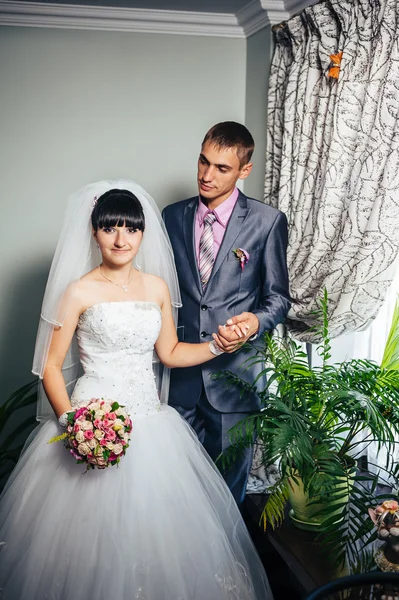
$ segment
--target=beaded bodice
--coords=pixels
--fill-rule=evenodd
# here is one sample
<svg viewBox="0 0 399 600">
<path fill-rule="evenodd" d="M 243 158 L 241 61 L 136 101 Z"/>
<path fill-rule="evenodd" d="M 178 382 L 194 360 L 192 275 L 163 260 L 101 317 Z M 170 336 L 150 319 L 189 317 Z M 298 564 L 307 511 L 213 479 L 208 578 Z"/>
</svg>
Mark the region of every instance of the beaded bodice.
<svg viewBox="0 0 399 600">
<path fill-rule="evenodd" d="M 132 414 L 148 413 L 160 408 L 152 364 L 153 358 L 153 349 L 161 328 L 161 312 L 159 306 L 152 302 L 126 301 L 124 302 L 103 302 L 89 307 L 80 317 L 76 333 L 81 362 L 85 374 L 78 380 L 71 398 L 72 405 L 84 403 L 93 398 L 105 398 L 116 401 L 126 406 Z"/>
</svg>

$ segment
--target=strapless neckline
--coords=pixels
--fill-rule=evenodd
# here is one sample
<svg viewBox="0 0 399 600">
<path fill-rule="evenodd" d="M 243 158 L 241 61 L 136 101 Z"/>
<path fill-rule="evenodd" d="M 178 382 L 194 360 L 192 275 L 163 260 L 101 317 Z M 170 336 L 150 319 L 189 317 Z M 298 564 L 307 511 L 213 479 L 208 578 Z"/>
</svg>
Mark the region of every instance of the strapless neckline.
<svg viewBox="0 0 399 600">
<path fill-rule="evenodd" d="M 96 303 L 88 307 L 79 315 L 79 319 L 83 317 L 86 313 L 99 307 L 106 305 L 123 304 L 146 305 L 153 306 L 162 314 L 161 308 L 156 302 L 152 301 L 130 300 L 124 300 L 120 301 L 104 301 Z"/>
</svg>

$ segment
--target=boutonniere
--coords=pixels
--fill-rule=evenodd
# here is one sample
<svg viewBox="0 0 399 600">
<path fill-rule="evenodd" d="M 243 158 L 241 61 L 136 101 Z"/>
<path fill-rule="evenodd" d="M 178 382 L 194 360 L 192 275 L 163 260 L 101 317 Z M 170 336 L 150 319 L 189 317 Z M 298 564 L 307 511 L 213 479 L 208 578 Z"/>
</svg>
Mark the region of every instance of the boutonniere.
<svg viewBox="0 0 399 600">
<path fill-rule="evenodd" d="M 242 271 L 244 270 L 244 266 L 248 263 L 250 254 L 245 250 L 241 248 L 237 248 L 233 250 L 233 252 L 238 260 L 239 260 Z"/>
</svg>

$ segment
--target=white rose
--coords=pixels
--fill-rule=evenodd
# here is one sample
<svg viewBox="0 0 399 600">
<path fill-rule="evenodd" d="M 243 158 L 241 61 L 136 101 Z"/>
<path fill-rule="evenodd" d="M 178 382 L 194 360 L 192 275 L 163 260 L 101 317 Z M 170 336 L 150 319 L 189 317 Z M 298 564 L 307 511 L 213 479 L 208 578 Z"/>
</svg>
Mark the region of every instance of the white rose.
<svg viewBox="0 0 399 600">
<path fill-rule="evenodd" d="M 103 439 L 105 434 L 104 431 L 100 430 L 101 429 L 96 429 L 94 433 L 94 437 L 98 440 L 102 440 Z"/>
<path fill-rule="evenodd" d="M 117 435 L 122 439 L 124 439 L 125 433 L 124 434 L 124 429 L 122 428 L 117 431 Z"/>
<path fill-rule="evenodd" d="M 111 412 L 112 408 L 110 404 L 103 404 L 105 405 L 101 405 L 103 406 L 101 407 L 104 412 L 104 413 L 108 413 Z"/>
<path fill-rule="evenodd" d="M 104 412 L 101 408 L 100 410 L 97 410 L 94 415 L 95 419 L 102 419 L 105 413 Z"/>
<path fill-rule="evenodd" d="M 102 457 L 97 457 L 95 460 L 95 464 L 97 464 L 99 466 L 105 466 L 106 464 L 106 462 L 104 458 Z"/>
<path fill-rule="evenodd" d="M 114 449 L 114 445 L 113 442 L 107 442 L 106 447 L 108 449 L 112 451 Z"/>
<path fill-rule="evenodd" d="M 100 409 L 100 404 L 98 402 L 94 402 L 92 403 L 87 407 L 91 410 L 92 410 L 96 411 Z"/>
<path fill-rule="evenodd" d="M 114 445 L 113 451 L 115 455 L 118 455 L 122 453 L 123 451 L 123 445 L 118 443 Z"/>
<path fill-rule="evenodd" d="M 77 449 L 79 454 L 80 454 L 83 456 L 85 456 L 90 453 L 90 448 L 89 446 L 86 442 L 84 443 L 79 444 L 78 449 Z"/>
<path fill-rule="evenodd" d="M 87 441 L 88 446 L 93 450 L 97 447 L 97 440 L 93 439 Z"/>
<path fill-rule="evenodd" d="M 78 443 L 84 442 L 85 440 L 84 434 L 83 431 L 78 431 L 75 435 L 75 439 L 76 439 Z"/>
<path fill-rule="evenodd" d="M 88 430 L 92 430 L 93 428 L 93 423 L 90 421 L 86 420 L 81 423 L 81 429 L 85 431 Z"/>
<path fill-rule="evenodd" d="M 127 413 L 126 412 L 123 408 L 119 407 L 115 412 L 116 415 L 119 416 L 127 417 Z"/>
<path fill-rule="evenodd" d="M 129 443 L 128 442 L 130 441 L 130 437 L 128 433 L 125 433 L 123 438 L 125 442 Z"/>
</svg>

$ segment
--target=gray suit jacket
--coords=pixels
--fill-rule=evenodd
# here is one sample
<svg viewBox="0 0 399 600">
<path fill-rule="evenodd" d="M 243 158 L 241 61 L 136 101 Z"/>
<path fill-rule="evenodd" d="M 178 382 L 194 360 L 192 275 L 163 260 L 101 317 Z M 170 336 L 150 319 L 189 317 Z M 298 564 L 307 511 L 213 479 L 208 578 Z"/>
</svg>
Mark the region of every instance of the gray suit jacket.
<svg viewBox="0 0 399 600">
<path fill-rule="evenodd" d="M 245 311 L 254 312 L 259 319 L 260 325 L 259 335 L 274 328 L 277 324 L 283 321 L 290 307 L 286 259 L 287 237 L 287 220 L 282 212 L 254 199 L 248 198 L 240 192 L 231 216 L 206 289 L 202 292 L 194 244 L 194 228 L 198 196 L 167 206 L 162 213 L 173 248 L 183 305 L 179 312 L 178 332 L 180 341 L 195 343 L 212 340 L 211 334 L 230 317 Z M 256 394 L 241 397 L 238 389 L 226 388 L 226 383 L 210 378 L 213 372 L 228 369 L 239 374 L 251 382 L 261 369 L 261 364 L 244 373 L 242 364 L 249 357 L 244 351 L 231 354 L 224 354 L 208 363 L 198 366 L 172 370 L 169 401 L 173 405 L 191 407 L 197 404 L 204 384 L 209 403 L 220 412 L 251 412 L 259 409 L 259 402 Z M 239 247 L 249 252 L 249 261 L 242 270 L 233 250 Z"/>
</svg>

